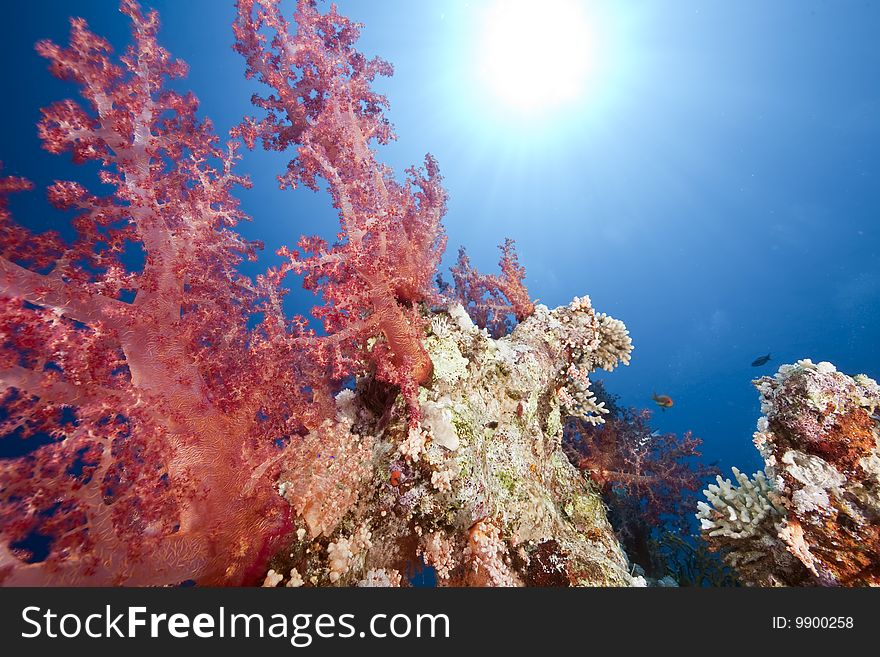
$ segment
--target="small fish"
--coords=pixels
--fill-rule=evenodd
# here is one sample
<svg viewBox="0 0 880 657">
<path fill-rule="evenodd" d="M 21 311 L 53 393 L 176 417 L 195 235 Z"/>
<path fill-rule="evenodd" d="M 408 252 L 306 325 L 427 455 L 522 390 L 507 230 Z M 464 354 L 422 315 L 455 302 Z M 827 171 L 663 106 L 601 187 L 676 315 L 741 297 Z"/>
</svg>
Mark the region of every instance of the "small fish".
<svg viewBox="0 0 880 657">
<path fill-rule="evenodd" d="M 751 363 L 751 366 L 756 367 L 762 366 L 771 360 L 771 355 L 769 353 L 756 359 Z"/>
<path fill-rule="evenodd" d="M 657 395 L 655 391 L 652 396 L 652 400 L 664 411 L 674 405 L 672 398 L 667 395 Z"/>
</svg>

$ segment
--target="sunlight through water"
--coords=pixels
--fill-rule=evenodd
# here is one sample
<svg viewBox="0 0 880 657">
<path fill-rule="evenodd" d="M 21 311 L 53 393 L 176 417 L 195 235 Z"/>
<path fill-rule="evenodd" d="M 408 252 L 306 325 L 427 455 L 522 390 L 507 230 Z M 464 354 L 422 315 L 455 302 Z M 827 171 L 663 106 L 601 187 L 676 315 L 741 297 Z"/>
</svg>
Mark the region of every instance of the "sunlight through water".
<svg viewBox="0 0 880 657">
<path fill-rule="evenodd" d="M 550 0 L 537 4 L 523 0 L 499 0 L 484 13 L 479 71 L 483 83 L 499 103 L 519 113 L 530 114 L 558 108 L 578 100 L 584 92 L 595 62 L 590 26 L 584 4 L 575 0 Z"/>
</svg>

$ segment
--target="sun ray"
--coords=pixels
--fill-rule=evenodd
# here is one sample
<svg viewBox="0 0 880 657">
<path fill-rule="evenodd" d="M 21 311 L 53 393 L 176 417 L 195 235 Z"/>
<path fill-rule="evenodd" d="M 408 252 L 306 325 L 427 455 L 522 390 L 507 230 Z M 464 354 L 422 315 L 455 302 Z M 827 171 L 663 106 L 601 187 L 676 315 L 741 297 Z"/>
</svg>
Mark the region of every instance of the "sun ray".
<svg viewBox="0 0 880 657">
<path fill-rule="evenodd" d="M 524 0 L 498 0 L 485 14 L 480 58 L 480 73 L 484 86 L 504 105 L 526 114 L 547 110 L 576 101 L 583 93 L 594 66 L 593 39 L 584 3 L 577 0 L 547 0 L 537 7 L 535 3 Z"/>
</svg>

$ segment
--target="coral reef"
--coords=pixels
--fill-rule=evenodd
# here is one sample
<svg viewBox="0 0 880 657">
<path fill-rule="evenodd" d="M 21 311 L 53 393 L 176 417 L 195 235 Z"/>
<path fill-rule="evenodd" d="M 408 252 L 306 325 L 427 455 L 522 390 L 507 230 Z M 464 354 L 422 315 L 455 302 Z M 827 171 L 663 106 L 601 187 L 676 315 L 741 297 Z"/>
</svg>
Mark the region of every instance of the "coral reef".
<svg viewBox="0 0 880 657">
<path fill-rule="evenodd" d="M 447 359 L 437 358 L 431 383 L 419 389 L 424 421 L 415 429 L 405 421 L 405 407 L 400 399 L 390 408 L 371 406 L 373 381 L 362 378 L 355 393 L 342 392 L 339 401 L 352 435 L 373 436 L 370 476 L 361 480 L 360 491 L 340 520 L 336 507 L 318 522 L 301 515 L 294 520 L 301 529 L 291 549 L 271 562 L 276 573 L 294 569 L 313 585 L 353 585 L 375 573 L 409 573 L 419 558 L 435 569 L 439 585 L 509 586 L 524 585 L 632 585 L 626 559 L 607 520 L 599 492 L 588 478 L 570 464 L 560 445 L 566 413 L 560 392 L 572 366 L 590 370 L 598 361 L 611 368 L 613 347 L 602 342 L 598 317 L 585 298 L 552 311 L 541 305 L 509 335 L 496 341 L 471 323 L 458 304 L 433 316 L 444 328 L 427 343 L 431 357 L 454 351 L 468 362 L 465 368 L 453 363 L 454 376 L 438 365 Z M 369 528 L 370 541 L 341 569 L 340 545 L 348 546 L 364 527 Z M 346 472 L 364 467 L 353 452 L 337 471 L 325 475 L 345 487 L 353 485 Z M 628 358 L 629 343 L 615 355 L 616 359 Z M 279 486 L 288 490 L 296 483 L 283 478 Z"/>
<path fill-rule="evenodd" d="M 880 584 L 880 423 L 876 414 L 880 401 L 880 387 L 865 375 L 850 377 L 838 371 L 831 363 L 802 360 L 794 365 L 783 365 L 774 377 L 762 377 L 754 382 L 760 394 L 763 414 L 753 439 L 765 462 L 765 471 L 750 479 L 734 469 L 738 485 L 718 478 L 718 484 L 705 491 L 709 503 L 701 503 L 698 514 L 705 538 L 714 549 L 720 550 L 744 583 L 752 585 L 796 585 L 859 586 Z"/>
<path fill-rule="evenodd" d="M 704 492 L 711 505 L 720 515 L 710 513 L 710 506 L 703 502 L 698 503 L 702 530 L 706 531 L 710 537 L 722 536 L 734 539 L 741 539 L 754 535 L 765 521 L 775 524 L 784 513 L 780 498 L 771 488 L 764 473 L 760 471 L 751 479 L 734 467 L 733 474 L 739 486 L 734 486 L 730 480 L 717 475 L 717 485 L 710 485 Z"/>
<path fill-rule="evenodd" d="M 592 483 L 570 465 L 560 447 L 563 424 L 570 415 L 598 424 L 604 411 L 589 389 L 589 372 L 628 362 L 631 344 L 624 324 L 595 312 L 586 296 L 554 310 L 532 304 L 510 241 L 502 247 L 502 276 L 481 283 L 503 295 L 519 325 L 511 335 L 495 341 L 445 296 L 432 284 L 446 243 L 441 222 L 446 198 L 433 157 L 400 184 L 371 148 L 394 137 L 371 81 L 392 71 L 382 60 L 368 60 L 354 48 L 359 28 L 332 7 L 324 14 L 309 0 L 297 2 L 294 33 L 274 0 L 239 0 L 234 32 L 249 75 L 269 85 L 270 95 L 253 98 L 264 118 L 247 118 L 222 145 L 209 121 L 199 119 L 197 100 L 167 84 L 187 70 L 157 43 L 158 15 L 125 0 L 120 5 L 132 24 L 133 43 L 121 58 L 79 18 L 73 20 L 69 47 L 39 43 L 54 75 L 76 84 L 83 102 L 64 100 L 45 108 L 38 128 L 46 150 L 96 164 L 107 196 L 94 196 L 77 182 L 58 182 L 48 190 L 53 205 L 76 214 L 72 245 L 51 232 L 35 235 L 13 223 L 6 196 L 31 188 L 23 178 L 0 179 L 0 407 L 3 439 L 22 441 L 18 455 L 0 460 L 0 580 L 3 584 L 173 585 L 177 584 L 400 585 L 419 558 L 434 567 L 444 585 L 630 584 L 627 565 Z M 252 279 L 237 268 L 261 248 L 235 232 L 243 214 L 231 190 L 251 183 L 233 173 L 240 141 L 293 153 L 282 186 L 327 184 L 341 222 L 336 244 L 302 237 L 296 250 L 281 249 L 286 263 Z M 320 336 L 303 317 L 285 317 L 283 278 L 293 271 L 322 299 L 313 313 L 325 330 Z M 131 247 L 143 249 L 142 267 L 125 255 Z"/>
</svg>

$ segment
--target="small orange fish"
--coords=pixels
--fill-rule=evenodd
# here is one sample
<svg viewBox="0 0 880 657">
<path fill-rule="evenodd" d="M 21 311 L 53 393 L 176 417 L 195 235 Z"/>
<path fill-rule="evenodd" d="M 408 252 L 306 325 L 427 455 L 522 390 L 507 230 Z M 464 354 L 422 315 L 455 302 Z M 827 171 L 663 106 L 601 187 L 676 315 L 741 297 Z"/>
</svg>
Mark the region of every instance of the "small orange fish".
<svg viewBox="0 0 880 657">
<path fill-rule="evenodd" d="M 657 395 L 655 391 L 652 396 L 652 400 L 665 411 L 667 408 L 671 408 L 674 404 L 673 399 L 667 395 Z"/>
</svg>

